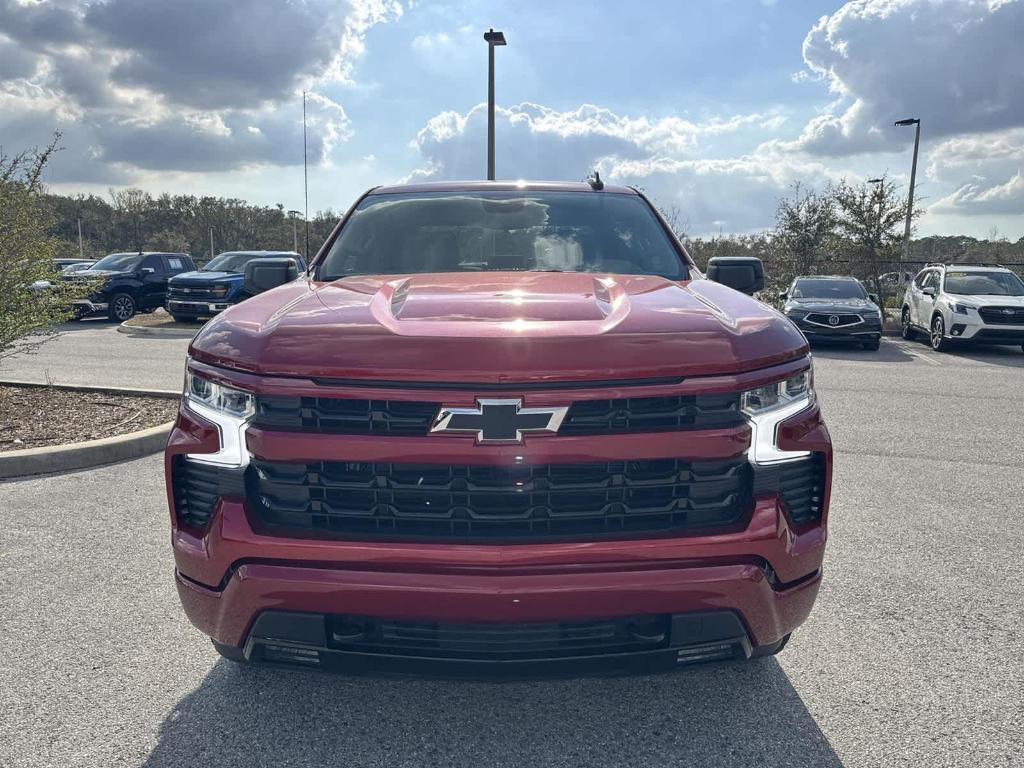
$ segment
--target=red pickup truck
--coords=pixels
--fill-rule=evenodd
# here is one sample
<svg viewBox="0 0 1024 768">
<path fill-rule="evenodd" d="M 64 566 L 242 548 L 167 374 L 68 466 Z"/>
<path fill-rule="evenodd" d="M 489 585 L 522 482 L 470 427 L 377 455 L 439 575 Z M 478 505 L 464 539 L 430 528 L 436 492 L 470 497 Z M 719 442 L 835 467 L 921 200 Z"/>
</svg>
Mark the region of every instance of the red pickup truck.
<svg viewBox="0 0 1024 768">
<path fill-rule="evenodd" d="M 290 261 L 261 260 L 247 267 L 246 289 L 257 296 L 220 314 L 201 330 L 190 347 L 184 396 L 165 459 L 177 587 L 187 616 L 228 659 L 347 670 L 454 675 L 526 675 L 653 670 L 690 662 L 775 654 L 810 613 L 821 579 L 831 476 L 831 443 L 814 395 L 811 358 L 803 335 L 779 313 L 728 285 L 752 292 L 764 278 L 741 259 L 719 265 L 720 283 L 704 278 L 653 206 L 635 189 L 592 184 L 472 182 L 375 188 L 357 200 L 302 275 Z"/>
</svg>

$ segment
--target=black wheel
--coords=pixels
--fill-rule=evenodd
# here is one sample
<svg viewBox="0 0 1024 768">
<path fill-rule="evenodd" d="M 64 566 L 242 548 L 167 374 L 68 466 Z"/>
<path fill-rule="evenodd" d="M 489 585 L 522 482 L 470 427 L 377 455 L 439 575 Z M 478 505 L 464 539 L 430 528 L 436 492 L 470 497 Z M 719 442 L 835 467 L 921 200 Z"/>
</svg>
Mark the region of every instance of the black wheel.
<svg viewBox="0 0 1024 768">
<path fill-rule="evenodd" d="M 776 655 L 782 651 L 788 643 L 791 637 L 791 633 L 786 635 L 779 641 L 775 643 L 756 647 L 752 651 L 751 658 L 758 658 Z"/>
<path fill-rule="evenodd" d="M 213 640 L 212 643 L 218 654 L 224 658 L 235 663 L 243 664 L 248 663 L 241 648 L 225 645 Z"/>
<path fill-rule="evenodd" d="M 930 342 L 932 349 L 938 352 L 948 351 L 950 343 L 945 337 L 944 321 L 941 315 L 936 314 L 932 321 L 930 332 Z"/>
<path fill-rule="evenodd" d="M 868 351 L 878 351 L 880 348 L 880 340 L 874 340 L 872 341 L 863 342 L 863 348 Z"/>
<path fill-rule="evenodd" d="M 108 312 L 109 318 L 114 321 L 123 322 L 128 320 L 136 314 L 138 310 L 137 305 L 131 294 L 127 293 L 116 293 L 110 298 Z"/>
<path fill-rule="evenodd" d="M 908 340 L 912 340 L 917 336 L 911 324 L 910 315 L 910 311 L 908 307 L 904 307 L 901 316 L 901 334 L 903 339 Z"/>
</svg>

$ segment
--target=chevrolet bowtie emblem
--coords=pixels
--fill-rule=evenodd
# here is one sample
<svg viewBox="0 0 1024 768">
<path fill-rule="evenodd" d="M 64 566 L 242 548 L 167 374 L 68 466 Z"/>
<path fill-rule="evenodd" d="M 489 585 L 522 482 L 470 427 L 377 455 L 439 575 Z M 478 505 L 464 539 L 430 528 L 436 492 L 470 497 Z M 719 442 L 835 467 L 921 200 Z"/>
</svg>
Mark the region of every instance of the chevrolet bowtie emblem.
<svg viewBox="0 0 1024 768">
<path fill-rule="evenodd" d="M 543 433 L 552 434 L 557 433 L 569 407 L 545 407 L 523 408 L 521 399 L 477 399 L 477 408 L 441 408 L 430 431 L 434 433 L 476 433 L 477 443 L 500 442 L 521 442 L 525 433 Z"/>
</svg>

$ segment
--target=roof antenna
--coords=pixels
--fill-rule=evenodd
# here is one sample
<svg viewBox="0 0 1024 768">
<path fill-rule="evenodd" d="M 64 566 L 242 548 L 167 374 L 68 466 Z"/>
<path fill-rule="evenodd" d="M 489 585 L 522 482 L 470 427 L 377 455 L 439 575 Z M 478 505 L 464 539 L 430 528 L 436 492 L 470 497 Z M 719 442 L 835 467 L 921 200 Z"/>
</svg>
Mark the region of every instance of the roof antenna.
<svg viewBox="0 0 1024 768">
<path fill-rule="evenodd" d="M 596 191 L 604 190 L 604 184 L 600 177 L 599 172 L 595 170 L 592 175 L 586 179 L 591 188 Z"/>
</svg>

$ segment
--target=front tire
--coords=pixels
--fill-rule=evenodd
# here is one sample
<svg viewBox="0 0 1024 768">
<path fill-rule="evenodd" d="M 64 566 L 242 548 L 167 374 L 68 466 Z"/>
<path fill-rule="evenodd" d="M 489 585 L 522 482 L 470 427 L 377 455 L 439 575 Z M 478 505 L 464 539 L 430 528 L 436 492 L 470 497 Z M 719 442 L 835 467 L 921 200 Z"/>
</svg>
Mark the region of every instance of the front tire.
<svg viewBox="0 0 1024 768">
<path fill-rule="evenodd" d="M 945 352 L 949 350 L 950 343 L 945 337 L 945 333 L 944 320 L 940 314 L 936 314 L 933 319 L 930 331 L 930 343 L 933 350 L 937 352 Z"/>
<path fill-rule="evenodd" d="M 122 292 L 111 295 L 108 311 L 108 316 L 113 321 L 124 322 L 132 318 L 137 313 L 138 308 L 134 298 L 131 294 Z"/>
<path fill-rule="evenodd" d="M 863 342 L 863 348 L 867 351 L 878 351 L 880 348 L 880 340 L 874 340 L 872 341 Z"/>
<path fill-rule="evenodd" d="M 910 311 L 908 307 L 904 307 L 901 316 L 901 335 L 904 340 L 912 340 L 917 336 L 912 326 L 910 318 Z"/>
</svg>

